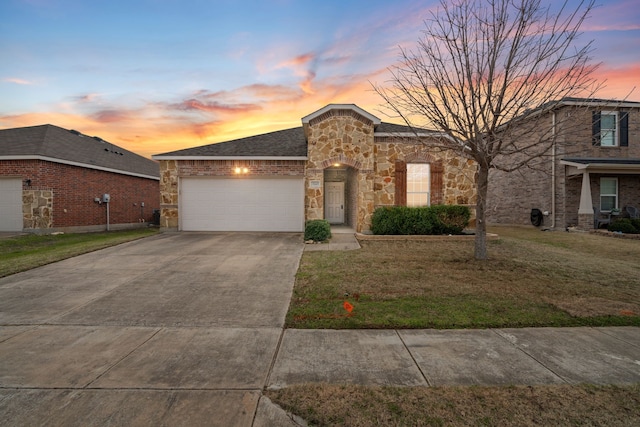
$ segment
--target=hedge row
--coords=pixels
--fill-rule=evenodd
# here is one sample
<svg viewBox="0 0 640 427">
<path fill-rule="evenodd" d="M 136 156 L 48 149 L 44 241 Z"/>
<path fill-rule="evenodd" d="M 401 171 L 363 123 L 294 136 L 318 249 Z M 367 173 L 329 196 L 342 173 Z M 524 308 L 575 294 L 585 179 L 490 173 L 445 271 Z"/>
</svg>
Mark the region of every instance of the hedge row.
<svg viewBox="0 0 640 427">
<path fill-rule="evenodd" d="M 471 214 L 470 210 L 467 206 L 453 205 L 436 205 L 427 207 L 384 207 L 376 209 L 372 218 L 372 233 L 378 235 L 428 235 L 461 234 L 464 228 L 468 226 Z"/>
<path fill-rule="evenodd" d="M 628 234 L 640 234 L 640 219 L 620 218 L 622 219 L 617 219 L 609 224 L 608 229 L 609 231 L 613 231 L 620 232 Z"/>
</svg>

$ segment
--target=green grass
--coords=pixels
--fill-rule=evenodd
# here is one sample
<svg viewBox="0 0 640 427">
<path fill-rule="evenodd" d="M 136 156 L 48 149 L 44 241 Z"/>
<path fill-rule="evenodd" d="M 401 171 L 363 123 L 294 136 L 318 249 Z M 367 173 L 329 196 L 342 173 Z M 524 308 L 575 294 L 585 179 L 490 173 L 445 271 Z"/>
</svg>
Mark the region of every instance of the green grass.
<svg viewBox="0 0 640 427">
<path fill-rule="evenodd" d="M 131 230 L 89 233 L 75 233 L 51 235 L 38 235 L 32 234 L 0 239 L 0 277 L 3 277 L 75 256 L 156 234 L 158 230 L 149 228 Z"/>
<path fill-rule="evenodd" d="M 286 322 L 288 328 L 466 328 L 560 326 L 609 326 L 640 325 L 640 241 L 612 238 L 582 233 L 546 232 L 525 228 L 498 228 L 500 239 L 489 242 L 489 261 L 473 260 L 473 241 L 413 240 L 385 241 L 361 241 L 361 250 L 345 252 L 322 251 L 305 253 L 301 261 Z M 350 314 L 342 307 L 345 300 L 354 306 Z"/>
</svg>

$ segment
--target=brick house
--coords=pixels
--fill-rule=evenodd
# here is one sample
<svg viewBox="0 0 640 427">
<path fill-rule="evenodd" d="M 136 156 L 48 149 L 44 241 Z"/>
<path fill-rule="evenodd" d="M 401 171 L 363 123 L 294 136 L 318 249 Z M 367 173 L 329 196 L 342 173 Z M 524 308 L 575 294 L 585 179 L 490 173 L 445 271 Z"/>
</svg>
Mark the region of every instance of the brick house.
<svg viewBox="0 0 640 427">
<path fill-rule="evenodd" d="M 626 217 L 626 206 L 640 208 L 640 102 L 624 102 L 609 100 L 570 98 L 564 98 L 549 109 L 522 121 L 523 126 L 534 120 L 539 131 L 556 135 L 555 143 L 538 168 L 507 173 L 496 170 L 491 170 L 487 206 L 487 222 L 501 224 L 532 224 L 547 228 L 558 228 L 577 227 L 581 229 L 592 229 L 598 225 L 593 218 L 606 219 L 613 212 Z"/>
<path fill-rule="evenodd" d="M 157 162 L 123 149 L 97 137 L 92 137 L 51 125 L 35 126 L 0 130 L 0 231 L 18 231 L 42 233 L 57 231 L 95 231 L 140 226 L 153 220 L 153 209 L 159 209 L 159 170 Z M 104 194 L 109 194 L 109 202 L 105 203 Z"/>
<path fill-rule="evenodd" d="M 383 122 L 375 116 L 352 104 L 331 104 L 302 118 L 302 126 L 255 136 L 151 156 L 160 162 L 161 230 L 265 231 L 303 231 L 305 220 L 326 219 L 333 224 L 345 224 L 362 233 L 369 232 L 373 211 L 379 206 L 446 204 L 475 205 L 475 163 L 452 152 L 438 149 L 434 144 L 442 135 L 433 131 L 420 130 L 417 134 L 407 127 Z"/>
</svg>

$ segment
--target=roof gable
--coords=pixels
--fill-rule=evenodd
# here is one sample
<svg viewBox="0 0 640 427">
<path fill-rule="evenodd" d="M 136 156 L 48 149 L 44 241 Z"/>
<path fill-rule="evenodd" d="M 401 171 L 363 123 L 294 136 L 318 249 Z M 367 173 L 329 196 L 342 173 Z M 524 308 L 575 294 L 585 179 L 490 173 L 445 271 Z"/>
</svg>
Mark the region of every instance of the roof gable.
<svg viewBox="0 0 640 427">
<path fill-rule="evenodd" d="M 125 174 L 159 179 L 159 166 L 155 161 L 148 159 L 110 143 L 98 137 L 92 137 L 84 135 L 79 132 L 67 130 L 53 125 L 48 124 L 36 126 L 0 130 L 0 159 L 39 159 L 70 164 L 78 166 L 111 171 Z"/>
</svg>

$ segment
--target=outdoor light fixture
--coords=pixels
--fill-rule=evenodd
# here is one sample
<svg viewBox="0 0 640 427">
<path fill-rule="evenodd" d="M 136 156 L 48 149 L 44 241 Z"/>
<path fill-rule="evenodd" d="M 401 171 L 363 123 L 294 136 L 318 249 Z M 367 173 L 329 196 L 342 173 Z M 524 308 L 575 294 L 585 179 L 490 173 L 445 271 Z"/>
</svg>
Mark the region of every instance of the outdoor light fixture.
<svg viewBox="0 0 640 427">
<path fill-rule="evenodd" d="M 340 167 L 340 163 L 336 163 L 335 162 L 334 167 Z"/>
<path fill-rule="evenodd" d="M 25 182 L 26 186 L 31 186 L 31 181 L 32 183 L 31 179 L 26 179 Z"/>
<path fill-rule="evenodd" d="M 246 167 L 236 167 L 234 170 L 236 174 L 247 174 L 249 171 L 250 170 Z"/>
</svg>

